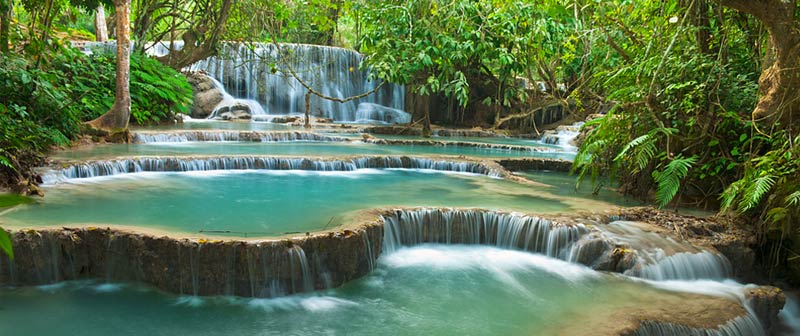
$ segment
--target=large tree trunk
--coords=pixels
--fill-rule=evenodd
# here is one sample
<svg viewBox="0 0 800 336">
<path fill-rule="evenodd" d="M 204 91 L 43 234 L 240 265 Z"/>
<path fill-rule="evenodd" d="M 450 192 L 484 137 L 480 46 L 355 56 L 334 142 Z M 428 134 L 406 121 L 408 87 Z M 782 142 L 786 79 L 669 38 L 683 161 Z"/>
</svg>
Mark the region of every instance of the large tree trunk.
<svg viewBox="0 0 800 336">
<path fill-rule="evenodd" d="M 12 10 L 12 0 L 0 0 L 0 52 L 9 52 L 9 35 L 10 25 Z"/>
<path fill-rule="evenodd" d="M 126 131 L 128 127 L 131 110 L 131 100 L 129 88 L 130 70 L 130 0 L 114 0 L 116 21 L 117 49 L 116 86 L 116 90 L 115 101 L 110 110 L 98 118 L 87 123 L 91 127 L 95 129 L 112 133 L 117 133 Z"/>
<path fill-rule="evenodd" d="M 108 34 L 106 21 L 105 16 L 103 4 L 99 4 L 97 8 L 96 7 L 95 19 L 94 23 L 96 35 L 96 41 L 100 42 L 104 42 L 108 40 Z"/>
<path fill-rule="evenodd" d="M 782 0 L 717 0 L 723 5 L 754 16 L 760 20 L 766 27 L 769 35 L 769 46 L 768 59 L 763 63 L 765 66 L 759 80 L 760 97 L 757 105 L 752 113 L 753 119 L 765 123 L 771 123 L 780 122 L 781 127 L 795 131 L 800 131 L 800 93 L 797 89 L 800 85 L 800 28 L 797 24 L 795 18 L 797 7 L 797 0 L 788 1 Z"/>
</svg>

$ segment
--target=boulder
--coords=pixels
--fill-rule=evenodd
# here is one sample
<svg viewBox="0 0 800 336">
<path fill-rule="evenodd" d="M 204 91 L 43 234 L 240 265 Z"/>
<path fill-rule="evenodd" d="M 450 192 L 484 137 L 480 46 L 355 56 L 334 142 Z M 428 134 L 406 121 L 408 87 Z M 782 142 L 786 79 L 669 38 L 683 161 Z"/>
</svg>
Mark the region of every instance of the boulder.
<svg viewBox="0 0 800 336">
<path fill-rule="evenodd" d="M 278 116 L 280 117 L 275 117 L 270 120 L 270 122 L 275 123 L 292 123 L 298 121 L 300 118 L 296 116 Z"/>
<path fill-rule="evenodd" d="M 193 90 L 193 103 L 190 112 L 191 117 L 196 118 L 206 118 L 213 112 L 215 108 L 224 98 L 224 92 L 219 88 L 215 84 L 212 78 L 201 72 L 197 72 L 189 75 L 188 80 Z"/>
<path fill-rule="evenodd" d="M 224 120 L 249 120 L 252 118 L 251 114 L 246 111 L 242 110 L 232 110 L 234 111 L 224 112 L 220 114 L 219 113 L 219 117 Z"/>
<path fill-rule="evenodd" d="M 784 292 L 778 288 L 770 286 L 758 286 L 746 290 L 745 297 L 750 307 L 755 315 L 761 322 L 765 330 L 771 330 L 773 326 L 777 325 L 779 312 L 783 309 L 786 299 Z"/>
</svg>

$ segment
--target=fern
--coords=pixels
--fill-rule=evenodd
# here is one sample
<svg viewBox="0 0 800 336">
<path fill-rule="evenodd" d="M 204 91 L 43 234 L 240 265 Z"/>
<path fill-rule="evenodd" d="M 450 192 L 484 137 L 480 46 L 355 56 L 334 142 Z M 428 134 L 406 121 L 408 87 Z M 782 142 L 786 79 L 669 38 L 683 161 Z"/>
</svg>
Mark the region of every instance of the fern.
<svg viewBox="0 0 800 336">
<path fill-rule="evenodd" d="M 670 203 L 679 190 L 682 181 L 688 174 L 689 170 L 697 160 L 696 156 L 685 158 L 678 156 L 666 165 L 663 171 L 660 172 L 656 171 L 653 172 L 653 176 L 657 185 L 656 198 L 660 207 L 663 207 Z"/>
<path fill-rule="evenodd" d="M 741 195 L 742 199 L 738 208 L 739 212 L 743 213 L 753 208 L 759 204 L 763 198 L 772 188 L 775 182 L 775 177 L 767 173 L 762 173 L 762 175 L 752 180 L 745 189 L 743 194 Z"/>
<path fill-rule="evenodd" d="M 800 190 L 798 190 L 789 195 L 785 198 L 785 202 L 787 206 L 793 206 L 797 207 L 800 203 Z"/>
<path fill-rule="evenodd" d="M 746 183 L 745 178 L 737 181 L 730 184 L 723 192 L 720 197 L 722 201 L 721 203 L 721 207 L 723 211 L 729 210 L 733 205 L 743 189 L 743 185 Z"/>
</svg>

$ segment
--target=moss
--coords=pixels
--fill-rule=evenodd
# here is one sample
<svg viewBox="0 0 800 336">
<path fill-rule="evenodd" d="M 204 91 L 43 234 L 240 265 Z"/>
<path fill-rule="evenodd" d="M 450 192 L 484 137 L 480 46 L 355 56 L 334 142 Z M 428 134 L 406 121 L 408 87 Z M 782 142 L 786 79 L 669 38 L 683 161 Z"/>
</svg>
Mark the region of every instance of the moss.
<svg viewBox="0 0 800 336">
<path fill-rule="evenodd" d="M 24 204 L 32 203 L 33 199 L 29 197 L 15 194 L 0 194 L 0 208 L 12 207 L 17 205 Z"/>
</svg>

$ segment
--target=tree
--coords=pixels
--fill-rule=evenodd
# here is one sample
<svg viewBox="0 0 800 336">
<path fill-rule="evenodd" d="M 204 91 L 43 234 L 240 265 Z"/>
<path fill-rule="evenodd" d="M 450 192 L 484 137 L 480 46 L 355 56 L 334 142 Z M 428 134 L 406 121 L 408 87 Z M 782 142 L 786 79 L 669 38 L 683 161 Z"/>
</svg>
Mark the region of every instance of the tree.
<svg viewBox="0 0 800 336">
<path fill-rule="evenodd" d="M 115 85 L 116 89 L 115 97 L 115 101 L 110 110 L 98 118 L 87 123 L 92 128 L 112 133 L 127 130 L 129 124 L 131 109 L 131 99 L 129 86 L 130 78 L 130 50 L 131 46 L 130 37 L 130 0 L 114 0 L 116 23 L 116 31 L 117 61 Z"/>
<path fill-rule="evenodd" d="M 781 127 L 792 129 L 795 133 L 800 130 L 800 93 L 797 89 L 800 85 L 800 28 L 797 17 L 798 13 L 798 0 L 717 0 L 723 5 L 753 16 L 759 20 L 767 29 L 769 36 L 769 49 L 764 69 L 759 80 L 759 87 L 760 95 L 758 103 L 752 113 L 754 120 L 762 120 L 768 123 L 780 122 Z"/>
<path fill-rule="evenodd" d="M 553 0 L 542 2 L 504 1 L 427 0 L 412 2 L 395 1 L 379 3 L 367 2 L 359 10 L 359 20 L 364 27 L 360 50 L 366 55 L 366 62 L 378 77 L 394 82 L 408 85 L 409 89 L 420 95 L 442 95 L 457 102 L 463 121 L 465 113 L 475 124 L 490 122 L 497 128 L 509 119 L 502 115 L 518 110 L 535 110 L 549 96 L 564 98 L 573 86 L 570 82 L 581 76 L 572 74 L 585 59 L 575 56 L 582 40 L 574 36 L 578 21 L 568 7 L 572 1 Z M 531 90 L 533 82 L 539 80 L 549 82 L 549 95 L 540 95 L 539 89 Z M 491 108 L 487 119 L 481 114 L 478 103 Z M 553 89 L 566 82 L 567 91 L 563 92 Z M 531 111 L 516 116 L 532 115 Z M 520 85 L 524 81 L 531 85 Z M 422 117 L 427 122 L 427 115 Z"/>
<path fill-rule="evenodd" d="M 136 50 L 142 52 L 153 46 L 145 44 L 149 41 L 168 41 L 168 54 L 156 57 L 161 63 L 178 70 L 217 53 L 217 45 L 222 39 L 231 10 L 233 0 L 192 1 L 183 3 L 172 0 L 135 0 L 135 20 L 132 33 L 136 42 Z M 183 44 L 175 44 L 176 40 Z"/>
<path fill-rule="evenodd" d="M 103 42 L 108 41 L 108 35 L 105 16 L 105 11 L 102 3 L 96 7 L 95 14 L 95 19 L 94 23 L 95 29 L 96 41 Z"/>
<path fill-rule="evenodd" d="M 9 52 L 9 32 L 11 20 L 12 12 L 12 0 L 0 0 L 0 52 Z"/>
</svg>

